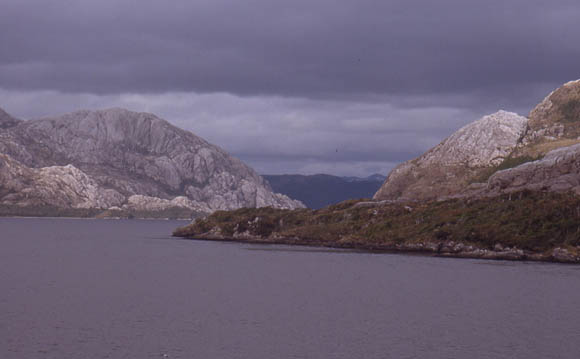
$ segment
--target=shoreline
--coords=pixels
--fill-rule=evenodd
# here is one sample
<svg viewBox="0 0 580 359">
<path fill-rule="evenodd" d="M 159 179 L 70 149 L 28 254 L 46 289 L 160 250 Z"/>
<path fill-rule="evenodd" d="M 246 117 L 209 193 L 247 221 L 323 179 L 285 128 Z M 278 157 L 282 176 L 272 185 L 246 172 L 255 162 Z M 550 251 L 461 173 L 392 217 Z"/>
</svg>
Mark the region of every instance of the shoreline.
<svg viewBox="0 0 580 359">
<path fill-rule="evenodd" d="M 580 258 L 575 257 L 562 248 L 555 248 L 550 252 L 539 253 L 513 248 L 506 248 L 502 250 L 492 250 L 466 246 L 461 243 L 426 243 L 394 245 L 381 245 L 364 243 L 340 242 L 329 242 L 287 237 L 268 238 L 250 237 L 237 238 L 218 235 L 179 236 L 174 233 L 172 237 L 183 240 L 194 240 L 216 242 L 234 242 L 246 244 L 299 246 L 318 248 L 328 248 L 350 250 L 368 253 L 376 253 L 429 256 L 429 257 L 473 259 L 526 262 L 539 262 L 565 264 L 580 264 Z"/>
<path fill-rule="evenodd" d="M 204 215 L 204 214 L 176 207 L 160 210 L 109 209 L 97 208 L 80 208 L 48 206 L 28 206 L 6 205 L 0 205 L 0 217 L 25 218 L 76 218 L 99 219 L 181 219 L 190 221 Z"/>
<path fill-rule="evenodd" d="M 219 211 L 175 230 L 173 236 L 195 239 L 224 240 L 252 243 L 302 245 L 389 252 L 422 253 L 444 257 L 473 258 L 524 261 L 523 260 L 580 264 L 580 196 L 568 193 L 535 192 L 525 191 L 514 195 L 503 195 L 491 198 L 450 199 L 442 201 L 408 202 L 366 202 L 362 200 L 347 201 L 318 210 L 278 210 L 270 208 L 246 209 L 225 212 Z"/>
</svg>

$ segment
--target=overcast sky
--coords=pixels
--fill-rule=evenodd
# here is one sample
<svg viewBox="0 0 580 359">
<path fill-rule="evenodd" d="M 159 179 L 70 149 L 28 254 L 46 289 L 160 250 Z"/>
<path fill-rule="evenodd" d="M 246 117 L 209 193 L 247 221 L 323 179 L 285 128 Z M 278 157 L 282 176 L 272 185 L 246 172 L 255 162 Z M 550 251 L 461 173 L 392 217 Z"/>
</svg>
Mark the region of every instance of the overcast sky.
<svg viewBox="0 0 580 359">
<path fill-rule="evenodd" d="M 466 123 L 503 108 L 524 115 L 550 91 L 567 81 L 580 78 L 580 3 L 575 1 L 497 0 L 474 1 L 466 0 L 307 0 L 130 0 L 0 0 L 0 107 L 19 118 L 36 118 L 84 108 L 94 109 L 121 106 L 131 110 L 152 112 L 226 149 L 263 173 L 326 173 L 344 175 L 386 174 L 395 165 L 418 155 Z"/>
</svg>

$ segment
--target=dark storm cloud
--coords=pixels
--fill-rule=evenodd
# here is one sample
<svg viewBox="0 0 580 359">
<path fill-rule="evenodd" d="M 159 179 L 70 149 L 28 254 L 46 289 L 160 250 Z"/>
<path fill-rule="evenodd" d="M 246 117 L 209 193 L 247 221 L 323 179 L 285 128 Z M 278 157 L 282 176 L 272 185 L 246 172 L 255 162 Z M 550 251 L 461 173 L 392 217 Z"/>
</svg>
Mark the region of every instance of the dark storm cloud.
<svg viewBox="0 0 580 359">
<path fill-rule="evenodd" d="M 312 1 L 232 0 L 188 1 L 106 0 L 99 1 L 41 0 L 3 0 L 0 6 L 0 87 L 19 90 L 50 89 L 73 92 L 112 93 L 134 92 L 155 93 L 167 91 L 226 92 L 242 95 L 272 95 L 310 97 L 358 97 L 364 99 L 377 95 L 463 94 L 480 90 L 480 101 L 494 101 L 501 96 L 509 95 L 516 101 L 529 95 L 531 88 L 547 88 L 578 76 L 577 64 L 580 57 L 577 27 L 580 11 L 576 1 L 495 0 L 479 1 L 454 0 L 424 1 L 403 0 Z"/>
<path fill-rule="evenodd" d="M 94 109 L 118 106 L 137 111 L 151 112 L 201 136 L 248 162 L 261 173 L 325 173 L 366 176 L 374 172 L 387 173 L 392 167 L 427 150 L 460 127 L 500 108 L 524 115 L 550 91 L 567 81 L 579 78 L 580 49 L 578 28 L 580 7 L 576 0 L 553 1 L 521 0 L 355 0 L 164 0 L 0 0 L 0 106 L 22 118 L 49 116 L 82 108 Z"/>
</svg>

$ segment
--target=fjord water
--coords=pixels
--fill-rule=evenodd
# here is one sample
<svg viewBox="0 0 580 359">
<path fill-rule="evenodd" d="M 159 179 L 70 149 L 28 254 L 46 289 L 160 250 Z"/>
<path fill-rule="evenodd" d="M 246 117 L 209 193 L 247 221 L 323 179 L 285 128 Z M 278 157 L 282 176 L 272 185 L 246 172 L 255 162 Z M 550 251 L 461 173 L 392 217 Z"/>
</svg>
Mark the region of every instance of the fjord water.
<svg viewBox="0 0 580 359">
<path fill-rule="evenodd" d="M 580 267 L 567 265 L 435 258 L 431 257 L 365 253 L 298 247 L 272 246 L 181 240 L 170 238 L 171 230 L 185 222 L 171 221 L 43 219 L 0 219 L 0 357 L 5 359 L 64 358 L 425 358 L 577 358 L 580 351 Z"/>
</svg>

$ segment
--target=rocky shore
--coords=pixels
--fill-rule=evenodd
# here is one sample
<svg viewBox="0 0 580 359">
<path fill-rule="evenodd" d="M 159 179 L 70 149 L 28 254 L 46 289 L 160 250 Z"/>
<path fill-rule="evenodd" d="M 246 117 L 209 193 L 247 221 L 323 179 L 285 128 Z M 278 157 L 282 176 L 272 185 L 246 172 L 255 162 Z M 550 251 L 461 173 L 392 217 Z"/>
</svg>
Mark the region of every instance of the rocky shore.
<svg viewBox="0 0 580 359">
<path fill-rule="evenodd" d="M 524 191 L 519 193 L 491 198 L 463 199 L 423 202 L 365 201 L 348 201 L 316 211 L 309 210 L 245 209 L 227 212 L 219 211 L 208 217 L 176 230 L 174 236 L 192 239 L 230 241 L 250 243 L 316 246 L 374 251 L 419 253 L 436 256 L 525 261 L 542 261 L 580 264 L 580 198 L 572 193 L 545 193 Z"/>
<path fill-rule="evenodd" d="M 291 245 L 348 249 L 373 252 L 396 253 L 410 253 L 443 257 L 465 258 L 495 260 L 528 261 L 552 262 L 574 264 L 580 264 L 580 255 L 577 249 L 573 251 L 563 248 L 556 248 L 551 251 L 541 253 L 509 247 L 504 248 L 500 246 L 489 249 L 481 248 L 459 242 L 447 241 L 443 243 L 429 242 L 394 244 L 396 245 L 383 244 L 385 245 L 366 243 L 342 241 L 332 242 L 311 240 L 306 238 L 273 236 L 266 237 L 250 235 L 225 236 L 220 234 L 206 233 L 192 237 L 182 235 L 178 229 L 173 235 L 177 237 L 185 237 L 190 239 L 201 240 L 231 242 L 239 242 L 253 244 Z"/>
</svg>

